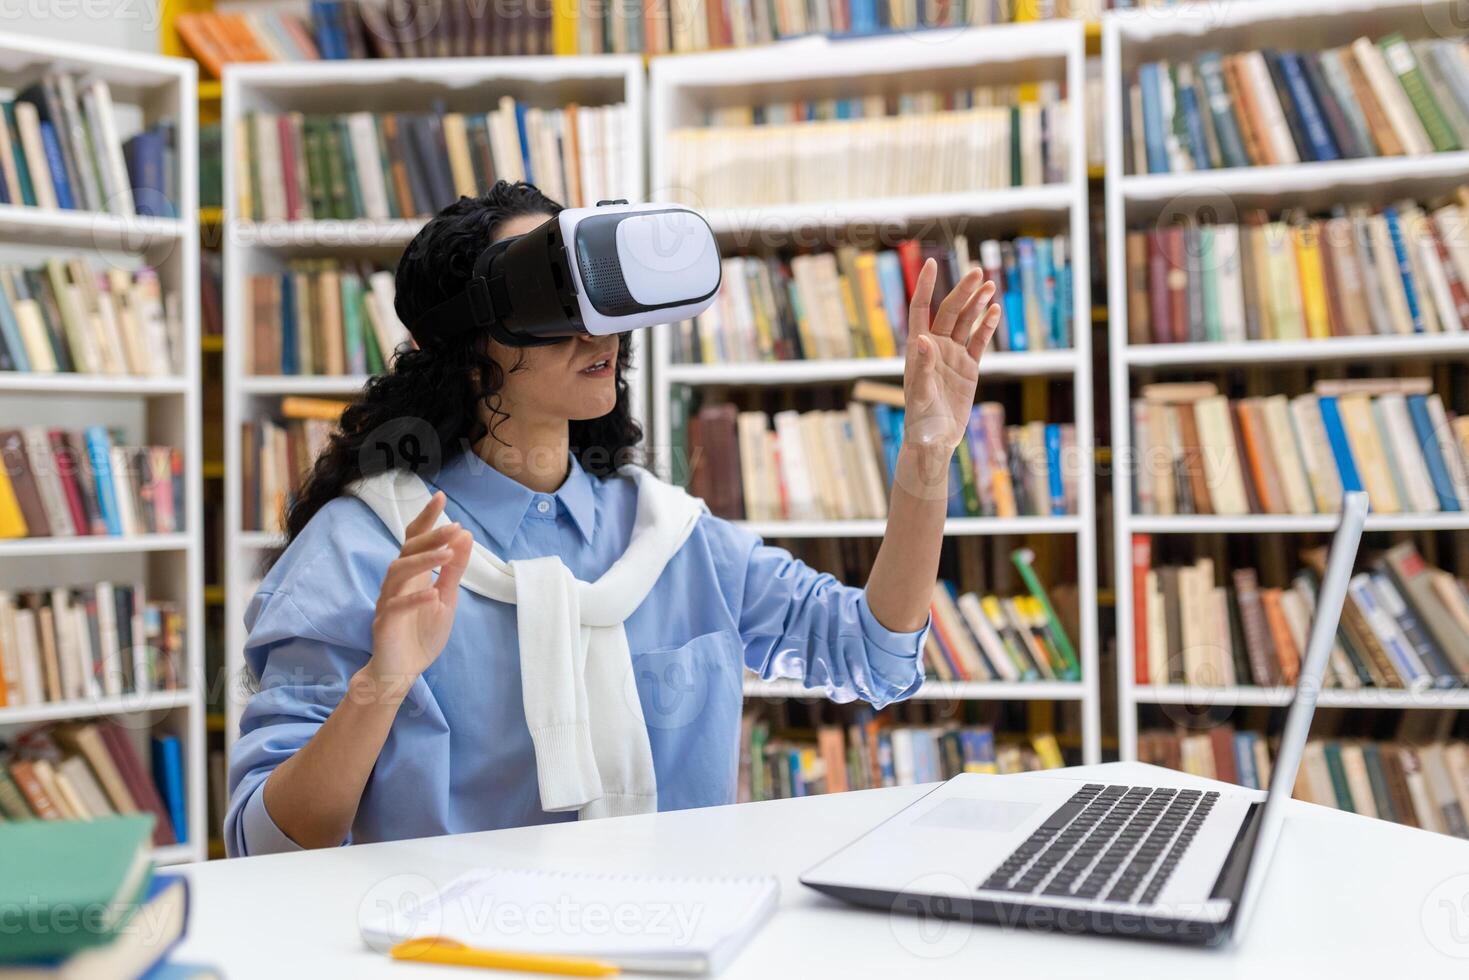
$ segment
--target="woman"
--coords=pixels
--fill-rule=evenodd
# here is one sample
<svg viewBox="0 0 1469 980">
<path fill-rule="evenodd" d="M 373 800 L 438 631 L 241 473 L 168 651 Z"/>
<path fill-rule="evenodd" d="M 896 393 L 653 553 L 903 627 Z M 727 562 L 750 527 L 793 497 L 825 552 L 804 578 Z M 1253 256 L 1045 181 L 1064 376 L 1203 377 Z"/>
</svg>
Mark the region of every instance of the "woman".
<svg viewBox="0 0 1469 980">
<path fill-rule="evenodd" d="M 288 546 L 249 605 L 246 661 L 261 686 L 244 711 L 231 762 L 226 842 L 233 855 L 491 829 L 615 813 L 733 803 L 738 762 L 742 672 L 797 678 L 840 702 L 860 698 L 879 706 L 910 695 L 921 685 L 921 649 L 941 546 L 949 463 L 974 401 L 980 355 L 1000 318 L 976 270 L 964 276 L 928 323 L 936 266 L 927 262 L 913 295 L 905 376 L 906 426 L 885 536 L 865 590 L 844 585 L 700 508 L 644 582 L 647 596 L 605 635 L 626 643 L 620 666 L 637 684 L 623 707 L 641 722 L 616 737 L 562 744 L 558 728 L 527 721 L 543 709 L 538 697 L 575 699 L 546 680 L 544 622 L 523 610 L 548 599 L 526 587 L 531 570 L 566 569 L 581 583 L 599 583 L 643 528 L 638 499 L 688 502 L 682 492 L 620 465 L 642 437 L 626 399 L 629 337 L 578 337 L 545 347 L 510 349 L 486 338 L 439 339 L 429 324 L 349 409 L 287 516 Z M 462 198 L 429 222 L 408 247 L 396 271 L 396 312 L 405 324 L 464 288 L 476 256 L 493 241 L 525 233 L 561 209 L 531 186 L 501 182 L 480 199 Z M 548 803 L 566 767 L 590 743 L 592 784 L 606 753 L 641 751 L 647 799 L 628 804 Z M 520 577 L 519 607 L 468 587 L 491 565 Z M 375 482 L 402 478 L 423 494 L 371 505 L 358 481 L 388 468 Z M 596 685 L 588 657 L 586 675 L 573 678 L 578 699 L 615 703 L 615 694 Z M 391 529 L 393 509 L 414 498 L 425 504 Z"/>
</svg>

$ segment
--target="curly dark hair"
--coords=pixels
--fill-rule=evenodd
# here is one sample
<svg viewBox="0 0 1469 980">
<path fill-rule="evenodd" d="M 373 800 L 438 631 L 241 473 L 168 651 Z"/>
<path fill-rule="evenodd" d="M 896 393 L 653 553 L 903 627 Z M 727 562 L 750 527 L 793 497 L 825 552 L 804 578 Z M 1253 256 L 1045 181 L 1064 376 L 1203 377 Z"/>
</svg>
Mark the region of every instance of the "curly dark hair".
<svg viewBox="0 0 1469 980">
<path fill-rule="evenodd" d="M 464 335 L 438 341 L 420 328 L 415 338 L 421 346 L 400 351 L 383 374 L 372 378 L 342 416 L 338 427 L 295 494 L 286 514 L 287 541 L 294 540 L 317 513 L 356 479 L 397 467 L 428 472 L 493 433 L 494 425 L 486 425 L 480 409 L 487 406 L 496 422 L 506 417 L 496 398 L 507 372 L 516 370 L 520 362 L 504 366 L 490 357 L 487 336 Z M 408 325 L 429 309 L 465 288 L 476 260 L 509 220 L 526 215 L 556 216 L 563 208 L 529 183 L 500 181 L 478 198 L 461 197 L 430 220 L 406 248 L 397 266 L 395 312 Z M 604 417 L 570 422 L 569 444 L 586 470 L 597 476 L 608 476 L 642 440 L 642 429 L 631 416 L 626 374 L 632 352 L 629 337 L 622 335 L 616 362 L 616 406 Z"/>
</svg>

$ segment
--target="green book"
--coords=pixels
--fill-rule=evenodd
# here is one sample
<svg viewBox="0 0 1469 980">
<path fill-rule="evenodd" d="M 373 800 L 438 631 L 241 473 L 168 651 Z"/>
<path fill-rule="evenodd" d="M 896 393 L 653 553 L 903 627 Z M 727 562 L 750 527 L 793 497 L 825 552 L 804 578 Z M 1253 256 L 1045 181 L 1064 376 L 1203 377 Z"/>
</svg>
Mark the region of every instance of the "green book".
<svg viewBox="0 0 1469 980">
<path fill-rule="evenodd" d="M 366 291 L 359 289 L 358 299 L 359 319 L 364 325 L 363 332 L 367 371 L 371 375 L 375 376 L 384 373 L 385 363 L 379 344 L 376 330 L 372 328 L 370 316 L 368 312 L 369 295 Z"/>
<path fill-rule="evenodd" d="M 347 217 L 357 218 L 365 217 L 366 213 L 358 177 L 358 166 L 349 129 L 345 117 L 337 117 L 334 121 L 334 132 L 336 136 L 341 168 L 344 174 L 347 199 L 351 213 Z"/>
<path fill-rule="evenodd" d="M 19 131 L 14 112 L 14 102 L 7 102 L 3 104 L 5 124 L 8 128 L 19 184 L 19 200 L 15 199 L 17 190 L 11 189 L 12 203 L 35 206 L 36 202 L 34 188 L 20 138 Z"/>
<path fill-rule="evenodd" d="M 246 112 L 244 131 L 246 147 L 246 158 L 249 162 L 247 178 L 250 192 L 250 219 L 258 221 L 263 219 L 263 206 L 260 177 L 261 148 L 257 139 L 257 112 Z"/>
<path fill-rule="evenodd" d="M 302 144 L 307 170 L 308 194 L 313 218 L 319 220 L 331 217 L 331 203 L 329 193 L 329 180 L 322 157 L 322 144 L 317 117 L 307 116 L 303 122 Z"/>
<path fill-rule="evenodd" d="M 1212 342 L 1217 342 L 1223 339 L 1219 311 L 1219 264 L 1221 257 L 1216 254 L 1214 227 L 1207 225 L 1199 227 L 1199 249 L 1202 286 L 1202 296 L 1205 339 Z"/>
<path fill-rule="evenodd" d="M 1010 106 L 1010 140 L 1011 186 L 1021 186 L 1023 182 L 1022 167 L 1022 154 L 1020 138 L 1021 125 L 1020 118 L 1021 113 L 1018 105 Z"/>
<path fill-rule="evenodd" d="M 1080 680 L 1080 667 L 1073 645 L 1053 607 L 1046 590 L 1033 569 L 1034 552 L 1026 547 L 1012 551 L 1012 562 L 1020 573 L 1029 591 L 1042 607 L 1064 665 L 1064 670 L 1060 672 L 1060 680 Z"/>
<path fill-rule="evenodd" d="M 1339 809 L 1354 813 L 1358 811 L 1353 801 L 1343 765 L 1339 743 L 1327 742 L 1322 748 Z"/>
<path fill-rule="evenodd" d="M 1411 48 L 1401 32 L 1395 32 L 1380 39 L 1378 45 L 1389 68 L 1399 80 L 1436 151 L 1443 152 L 1460 150 L 1460 145 L 1441 109 L 1429 91 Z"/>
<path fill-rule="evenodd" d="M 981 508 L 972 459 L 966 438 L 959 442 L 957 449 L 962 494 L 966 516 L 976 517 L 981 515 Z"/>
<path fill-rule="evenodd" d="M 405 214 L 398 197 L 396 182 L 393 178 L 388 142 L 383 127 L 382 115 L 374 114 L 372 118 L 378 151 L 379 163 L 384 177 L 389 217 L 395 219 L 404 218 Z"/>
<path fill-rule="evenodd" d="M 340 134 L 333 120 L 327 117 L 322 122 L 320 131 L 323 161 L 327 174 L 331 204 L 330 216 L 340 219 L 348 219 L 354 217 L 351 198 L 347 188 Z"/>
<path fill-rule="evenodd" d="M 5 855 L 4 875 L 0 875 L 0 908 L 25 911 L 11 920 L 0 948 L 0 963 L 69 955 L 83 948 L 108 943 L 136 908 L 151 879 L 152 816 L 135 814 L 82 821 L 26 821 L 0 825 L 0 854 Z"/>
<path fill-rule="evenodd" d="M 355 273 L 345 271 L 341 274 L 339 290 L 342 320 L 344 350 L 347 372 L 354 374 L 368 373 L 368 369 L 361 312 L 362 293 L 361 282 Z"/>
<path fill-rule="evenodd" d="M 1376 744 L 1368 742 L 1362 745 L 1362 753 L 1377 811 L 1379 818 L 1393 822 L 1398 822 L 1386 776 L 1382 763 L 1380 750 Z"/>
</svg>

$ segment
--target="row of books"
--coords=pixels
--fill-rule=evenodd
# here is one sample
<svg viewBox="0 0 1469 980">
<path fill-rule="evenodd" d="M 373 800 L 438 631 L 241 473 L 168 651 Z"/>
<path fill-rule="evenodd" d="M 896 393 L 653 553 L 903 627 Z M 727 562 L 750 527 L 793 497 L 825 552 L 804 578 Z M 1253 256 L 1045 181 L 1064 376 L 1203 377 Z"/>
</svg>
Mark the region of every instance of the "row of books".
<svg viewBox="0 0 1469 980">
<path fill-rule="evenodd" d="M 1306 744 L 1293 790 L 1297 799 L 1458 837 L 1469 838 L 1469 745 L 1459 741 L 1422 744 L 1356 739 L 1313 739 Z M 1206 732 L 1155 730 L 1138 733 L 1139 760 L 1204 777 L 1235 782 L 1252 789 L 1268 788 L 1271 771 L 1270 748 L 1264 735 L 1223 725 Z"/>
<path fill-rule="evenodd" d="M 752 206 L 972 191 L 1059 183 L 1067 179 L 1070 104 L 1049 85 L 1050 93 L 1039 101 L 945 109 L 950 93 L 933 93 L 931 98 L 901 102 L 891 107 L 881 98 L 844 101 L 856 111 L 827 118 L 809 114 L 805 104 L 784 104 L 790 111 L 779 116 L 767 110 L 758 122 L 721 123 L 678 129 L 668 134 L 669 184 L 703 207 Z"/>
<path fill-rule="evenodd" d="M 51 820 L 88 820 L 115 814 L 148 813 L 154 817 L 152 844 L 157 847 L 186 843 L 189 838 L 181 744 L 176 736 L 126 728 L 111 720 L 93 723 L 67 724 L 24 734 L 8 751 L 0 753 L 0 816 L 6 821 Z"/>
<path fill-rule="evenodd" d="M 178 532 L 184 530 L 185 502 L 182 452 L 171 446 L 129 446 L 121 432 L 97 424 L 79 432 L 33 426 L 0 430 L 0 539 L 30 537 L 113 536 Z"/>
<path fill-rule="evenodd" d="M 180 37 L 209 73 L 218 78 L 224 64 L 243 61 L 292 61 L 376 58 L 473 57 L 546 54 L 665 53 L 751 46 L 808 34 L 865 35 L 930 28 L 1004 23 L 1019 19 L 1020 6 L 1010 0 L 967 0 L 943 4 L 864 0 L 788 5 L 739 4 L 733 0 L 641 0 L 635 3 L 557 4 L 519 8 L 461 0 L 444 0 L 427 8 L 410 0 L 314 0 L 303 14 L 277 8 L 258 11 L 189 13 L 176 18 Z M 1062 1 L 1025 16 L 1086 16 L 1104 5 Z"/>
<path fill-rule="evenodd" d="M 243 530 L 279 533 L 284 529 L 283 517 L 298 485 L 324 447 L 348 403 L 329 399 L 298 397 L 285 397 L 281 401 L 278 417 L 262 417 L 242 423 L 241 458 L 243 462 L 241 511 Z"/>
<path fill-rule="evenodd" d="M 1469 51 L 1460 40 L 1432 39 L 1410 41 L 1397 31 L 1374 41 L 1364 36 L 1343 47 L 1311 52 L 1257 50 L 1225 55 L 1209 51 L 1189 61 L 1159 61 L 1140 64 L 1130 82 L 1127 126 L 1131 173 L 1160 173 L 1454 151 L 1469 145 Z"/>
<path fill-rule="evenodd" d="M 89 700 L 178 689 L 184 687 L 184 631 L 182 613 L 175 602 L 149 599 L 142 584 L 120 584 L 104 581 L 83 587 L 11 592 L 0 589 L 0 707 Z"/>
<path fill-rule="evenodd" d="M 627 196 L 623 162 L 627 113 L 625 104 L 539 108 L 503 95 L 496 108 L 486 113 L 432 112 L 414 114 L 358 112 L 341 115 L 246 113 L 236 124 L 239 214 L 255 220 L 291 221 L 336 218 L 398 219 L 431 216 L 461 196 L 478 196 L 499 180 L 532 182 L 555 201 L 574 207 Z"/>
<path fill-rule="evenodd" d="M 1005 311 L 993 341 L 995 349 L 1015 351 L 1070 348 L 1072 329 L 1072 270 L 1067 236 L 1017 238 L 1012 241 L 982 240 L 973 256 L 967 236 L 958 233 L 947 247 L 907 239 L 892 249 L 872 250 L 843 245 L 833 251 L 789 256 L 735 256 L 724 259 L 722 281 L 716 303 L 693 320 L 683 322 L 673 335 L 672 358 L 677 363 L 741 363 L 759 361 L 898 356 L 905 353 L 909 299 L 924 261 L 934 257 L 940 272 L 933 296 L 939 301 L 968 270 L 978 265 L 998 289 L 994 301 Z"/>
<path fill-rule="evenodd" d="M 1469 510 L 1469 417 L 1449 415 L 1427 377 L 1316 381 L 1312 392 L 1288 399 L 1283 395 L 1229 400 L 1210 382 L 1146 384 L 1131 406 L 1137 478 L 1133 482 L 1136 514 L 1302 514 L 1339 512 L 1342 492 L 1367 489 L 1375 513 L 1428 513 Z"/>
<path fill-rule="evenodd" d="M 1025 548 L 1011 554 L 1031 594 L 1013 597 L 981 596 L 973 592 L 959 594 L 952 583 L 942 580 L 935 584 L 931 609 L 933 627 L 925 639 L 924 658 L 929 675 L 941 681 L 991 681 L 1080 680 L 1080 667 L 1074 645 L 1043 584 L 1032 567 L 1033 555 Z"/>
<path fill-rule="evenodd" d="M 394 273 L 362 264 L 340 262 L 330 259 L 303 259 L 290 261 L 284 273 L 250 275 L 245 286 L 251 318 L 251 372 L 261 375 L 380 375 L 399 347 L 410 342 L 408 333 L 394 311 Z"/>
<path fill-rule="evenodd" d="M 731 519 L 771 521 L 884 519 L 903 434 L 903 410 L 889 403 L 869 404 L 859 397 L 842 410 L 740 411 L 730 403 L 703 405 L 691 416 L 690 395 L 679 392 L 673 398 L 673 443 L 688 462 L 690 491 L 705 500 L 714 514 Z M 1051 516 L 1075 513 L 1078 466 L 1067 464 L 1075 454 L 1075 426 L 1037 422 L 1006 426 L 1003 406 L 995 401 L 974 406 L 966 438 L 955 453 L 949 484 L 948 516 Z"/>
<path fill-rule="evenodd" d="M 1201 558 L 1190 565 L 1152 565 L 1152 537 L 1137 533 L 1132 540 L 1134 674 L 1137 684 L 1183 683 L 1206 688 L 1251 684 L 1266 687 L 1295 684 L 1314 613 L 1317 588 L 1325 564 L 1321 548 L 1309 548 L 1301 555 L 1304 566 L 1285 586 L 1265 586 L 1254 568 L 1217 569 L 1213 558 Z M 1326 676 L 1327 686 L 1354 689 L 1368 687 L 1418 690 L 1461 686 L 1469 678 L 1469 596 L 1462 581 L 1424 561 L 1412 541 L 1404 541 L 1376 556 L 1352 577 Z"/>
<path fill-rule="evenodd" d="M 156 271 L 148 267 L 130 271 L 106 268 L 80 258 L 52 258 L 39 267 L 0 266 L 0 370 L 42 373 L 69 372 L 102 375 L 166 376 L 184 373 L 182 313 L 177 292 L 163 290 Z"/>
<path fill-rule="evenodd" d="M 104 79 L 76 76 L 63 72 L 48 72 L 8 102 L 0 103 L 0 203 L 49 209 L 82 210 L 128 216 L 176 217 L 179 184 L 176 127 L 172 121 L 157 122 L 125 140 L 121 137 L 109 85 Z"/>
<path fill-rule="evenodd" d="M 1463 208 L 1469 200 L 1469 187 L 1464 187 L 1449 201 L 1425 210 L 1411 200 L 1374 210 L 1362 205 L 1334 208 L 1330 218 L 1313 218 L 1290 212 L 1273 221 L 1258 211 L 1242 224 L 1179 226 L 1127 233 L 1129 343 L 1323 339 L 1346 336 L 1458 333 L 1469 328 L 1469 239 Z"/>
<path fill-rule="evenodd" d="M 1014 736 L 997 738 L 991 726 L 948 724 L 930 725 L 886 724 L 869 713 L 848 725 L 819 725 L 813 733 L 805 729 L 786 731 L 772 726 L 759 712 L 751 711 L 743 717 L 737 794 L 740 802 L 769 800 L 940 781 L 964 772 L 1011 773 L 1063 767 L 1065 762 L 1054 733 L 1037 733 L 1023 739 Z"/>
</svg>

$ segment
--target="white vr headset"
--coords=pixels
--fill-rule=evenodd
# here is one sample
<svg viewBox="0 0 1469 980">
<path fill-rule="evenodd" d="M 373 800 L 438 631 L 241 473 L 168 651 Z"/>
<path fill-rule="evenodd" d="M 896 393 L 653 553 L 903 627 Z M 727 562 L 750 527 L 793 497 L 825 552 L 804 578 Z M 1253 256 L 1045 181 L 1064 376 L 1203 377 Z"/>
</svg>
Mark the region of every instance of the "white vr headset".
<svg viewBox="0 0 1469 980">
<path fill-rule="evenodd" d="M 503 344 L 520 347 L 550 344 L 578 335 L 609 335 L 693 317 L 711 306 L 721 281 L 720 255 L 713 233 L 703 216 L 687 208 L 658 204 L 631 204 L 617 200 L 589 208 L 565 209 L 530 232 L 494 243 L 478 257 L 467 289 L 423 313 L 409 328 L 416 338 L 439 341 L 466 333 L 485 333 Z"/>
</svg>

